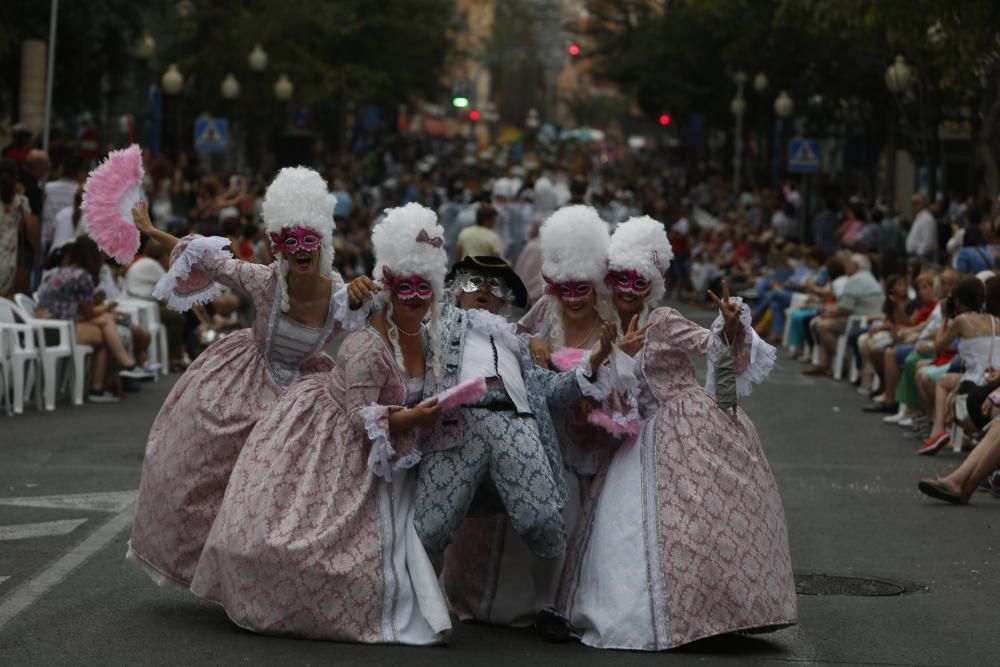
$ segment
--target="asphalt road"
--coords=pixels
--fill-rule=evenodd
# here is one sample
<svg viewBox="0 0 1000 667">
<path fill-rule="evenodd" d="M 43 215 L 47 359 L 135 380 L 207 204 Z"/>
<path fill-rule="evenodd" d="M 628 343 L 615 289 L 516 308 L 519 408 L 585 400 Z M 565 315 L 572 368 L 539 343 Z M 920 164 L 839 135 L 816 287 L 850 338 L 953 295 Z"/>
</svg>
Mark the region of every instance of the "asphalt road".
<svg viewBox="0 0 1000 667">
<path fill-rule="evenodd" d="M 769 381 L 743 403 L 755 421 L 778 480 L 788 518 L 795 573 L 868 577 L 900 583 L 906 594 L 882 597 L 800 595 L 800 625 L 760 638 L 718 638 L 664 654 L 601 651 L 576 644 L 553 645 L 542 642 L 530 631 L 459 625 L 448 647 L 418 648 L 365 646 L 257 636 L 232 626 L 221 609 L 185 593 L 157 588 L 123 556 L 148 428 L 172 381 L 164 379 L 117 405 L 60 406 L 55 413 L 28 412 L 13 419 L 0 415 L 0 666 L 29 665 L 447 665 L 536 665 L 731 664 L 1000 665 L 996 609 L 1000 584 L 1000 501 L 979 493 L 970 507 L 952 507 L 925 499 L 916 492 L 915 480 L 956 464 L 958 456 L 949 452 L 930 460 L 913 455 L 917 442 L 859 410 L 865 401 L 847 384 L 801 377 L 799 363 L 782 359 Z"/>
</svg>

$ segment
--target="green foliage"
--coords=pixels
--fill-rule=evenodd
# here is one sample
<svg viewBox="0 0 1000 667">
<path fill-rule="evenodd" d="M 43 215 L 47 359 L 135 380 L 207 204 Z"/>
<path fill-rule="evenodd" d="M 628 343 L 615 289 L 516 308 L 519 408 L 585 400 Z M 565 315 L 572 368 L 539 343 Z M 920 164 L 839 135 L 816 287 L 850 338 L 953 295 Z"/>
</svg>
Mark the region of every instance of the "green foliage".
<svg viewBox="0 0 1000 667">
<path fill-rule="evenodd" d="M 295 2 L 202 0 L 190 19 L 180 22 L 177 38 L 170 52 L 184 72 L 193 74 L 192 86 L 197 97 L 218 98 L 218 84 L 230 70 L 241 82 L 250 82 L 251 77 L 246 58 L 254 44 L 260 43 L 270 57 L 266 77 L 271 86 L 279 73 L 286 73 L 295 85 L 295 99 L 313 103 L 334 97 L 341 101 L 391 104 L 408 100 L 411 96 L 437 92 L 449 42 L 445 33 L 453 8 L 450 0 L 299 0 Z"/>
</svg>

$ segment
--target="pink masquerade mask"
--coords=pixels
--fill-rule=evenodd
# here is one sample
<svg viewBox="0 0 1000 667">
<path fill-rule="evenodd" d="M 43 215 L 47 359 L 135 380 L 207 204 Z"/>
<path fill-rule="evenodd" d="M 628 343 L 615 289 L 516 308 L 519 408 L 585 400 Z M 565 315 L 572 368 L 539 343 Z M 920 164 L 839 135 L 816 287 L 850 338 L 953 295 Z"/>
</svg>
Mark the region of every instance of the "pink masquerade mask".
<svg viewBox="0 0 1000 667">
<path fill-rule="evenodd" d="M 616 288 L 619 292 L 641 296 L 645 296 L 651 291 L 652 285 L 650 281 L 634 270 L 628 270 L 624 271 L 610 271 L 606 279 L 606 283 Z"/>
<path fill-rule="evenodd" d="M 592 292 L 593 288 L 592 284 L 587 281 L 577 281 L 553 282 L 548 277 L 542 276 L 547 284 L 546 290 L 546 294 L 554 295 L 566 303 L 573 304 L 582 302 L 586 300 Z"/>
<path fill-rule="evenodd" d="M 389 267 L 383 267 L 383 281 L 393 295 L 402 300 L 407 301 L 418 299 L 423 301 L 430 300 L 433 295 L 433 286 L 431 282 L 418 275 L 404 276 L 397 276 Z"/>
<path fill-rule="evenodd" d="M 309 228 L 299 226 L 292 228 L 283 228 L 280 234 L 270 233 L 270 238 L 273 252 L 282 252 L 288 255 L 292 255 L 301 250 L 312 252 L 317 250 L 321 247 L 322 241 L 320 234 Z"/>
</svg>

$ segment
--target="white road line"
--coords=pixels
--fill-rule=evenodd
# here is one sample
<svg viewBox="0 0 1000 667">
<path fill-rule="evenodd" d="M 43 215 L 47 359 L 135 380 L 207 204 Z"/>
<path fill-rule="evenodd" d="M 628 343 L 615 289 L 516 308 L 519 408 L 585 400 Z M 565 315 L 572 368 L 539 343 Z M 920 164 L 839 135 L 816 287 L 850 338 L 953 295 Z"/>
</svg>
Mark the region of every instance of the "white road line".
<svg viewBox="0 0 1000 667">
<path fill-rule="evenodd" d="M 8 541 L 41 537 L 65 535 L 71 532 L 87 521 L 87 518 L 79 519 L 0 526 L 0 541 Z"/>
<path fill-rule="evenodd" d="M 3 584 L 6 580 L 10 579 L 10 576 L 0 576 L 0 584 Z"/>
<path fill-rule="evenodd" d="M 133 502 L 137 494 L 136 490 L 60 495 L 34 496 L 11 498 L 0 498 L 0 505 L 50 508 L 101 511 L 115 513 L 121 511 Z"/>
<path fill-rule="evenodd" d="M 116 515 L 61 558 L 47 568 L 13 590 L 7 595 L 0 599 L 0 631 L 19 614 L 59 583 L 117 536 L 122 530 L 130 525 L 134 514 L 133 504 Z"/>
</svg>

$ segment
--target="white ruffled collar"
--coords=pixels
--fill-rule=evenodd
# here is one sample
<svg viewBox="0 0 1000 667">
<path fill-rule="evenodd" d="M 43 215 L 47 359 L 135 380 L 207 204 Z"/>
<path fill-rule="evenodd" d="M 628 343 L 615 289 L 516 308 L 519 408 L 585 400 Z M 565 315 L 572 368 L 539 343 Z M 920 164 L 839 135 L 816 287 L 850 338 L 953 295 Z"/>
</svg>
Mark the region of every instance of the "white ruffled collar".
<svg viewBox="0 0 1000 667">
<path fill-rule="evenodd" d="M 495 340 L 502 340 L 505 346 L 514 351 L 519 349 L 519 340 L 516 333 L 516 325 L 499 316 L 482 309 L 471 309 L 465 311 L 471 328 L 481 332 L 489 336 L 493 336 Z"/>
</svg>

